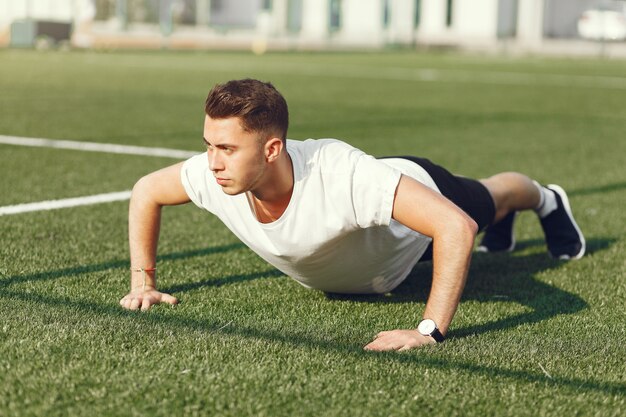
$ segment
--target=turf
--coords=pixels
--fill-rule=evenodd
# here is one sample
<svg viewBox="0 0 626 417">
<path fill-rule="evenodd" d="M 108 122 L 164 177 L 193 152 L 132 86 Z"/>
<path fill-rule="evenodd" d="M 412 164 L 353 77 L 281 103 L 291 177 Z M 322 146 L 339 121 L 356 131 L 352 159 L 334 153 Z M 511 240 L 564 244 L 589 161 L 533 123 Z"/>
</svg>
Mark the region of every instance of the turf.
<svg viewBox="0 0 626 417">
<path fill-rule="evenodd" d="M 521 215 L 517 224 L 518 250 L 511 254 L 475 254 L 466 290 L 447 343 L 404 353 L 367 353 L 361 349 L 377 331 L 416 326 L 428 295 L 430 264 L 419 265 L 401 287 L 384 296 L 345 297 L 307 290 L 270 267 L 244 246 L 212 216 L 192 206 L 165 208 L 159 253 L 160 286 L 182 300 L 174 309 L 161 305 L 146 313 L 124 312 L 117 303 L 128 289 L 127 203 L 122 202 L 0 217 L 0 416 L 151 415 L 288 416 L 403 415 L 620 416 L 626 412 L 625 228 L 626 61 L 485 57 L 446 54 L 382 53 L 322 54 L 289 53 L 258 56 L 241 53 L 63 53 L 2 50 L 0 56 L 0 134 L 201 150 L 203 101 L 211 85 L 231 78 L 252 77 L 273 81 L 290 102 L 290 138 L 339 137 L 375 155 L 419 154 L 467 176 L 483 177 L 502 170 L 520 170 L 544 182 L 556 182 L 569 191 L 575 215 L 588 240 L 588 256 L 567 264 L 548 258 L 539 225 L 532 214 Z M 165 159 L 0 145 L 0 206 L 130 189 L 139 176 L 173 162 Z"/>
</svg>

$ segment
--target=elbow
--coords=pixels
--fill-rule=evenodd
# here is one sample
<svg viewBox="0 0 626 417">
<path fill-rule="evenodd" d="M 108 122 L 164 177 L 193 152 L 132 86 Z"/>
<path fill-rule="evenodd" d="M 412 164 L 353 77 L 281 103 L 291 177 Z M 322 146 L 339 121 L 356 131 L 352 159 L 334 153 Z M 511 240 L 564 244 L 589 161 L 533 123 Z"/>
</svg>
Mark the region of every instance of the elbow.
<svg viewBox="0 0 626 417">
<path fill-rule="evenodd" d="M 465 242 L 469 246 L 473 246 L 475 238 L 478 232 L 479 228 L 477 223 L 469 216 L 464 213 L 457 217 L 454 223 L 455 234 L 458 240 Z"/>
<path fill-rule="evenodd" d="M 466 235 L 471 243 L 472 247 L 473 246 L 475 238 L 479 230 L 479 228 L 477 222 L 470 217 L 466 215 L 463 224 L 464 235 Z"/>
<path fill-rule="evenodd" d="M 479 227 L 476 221 L 471 218 L 472 217 L 467 216 L 466 222 L 466 226 L 468 231 L 471 235 L 473 240 L 475 238 L 479 230 Z"/>
<path fill-rule="evenodd" d="M 144 194 L 149 190 L 149 180 L 148 176 L 144 176 L 137 181 L 133 187 L 132 191 L 132 195 L 131 198 L 138 198 Z"/>
<path fill-rule="evenodd" d="M 452 245 L 469 249 L 473 248 L 475 238 L 478 232 L 478 224 L 470 217 L 462 212 L 449 217 L 438 233 L 433 236 L 433 241 L 447 242 Z"/>
<path fill-rule="evenodd" d="M 156 203 L 156 202 L 152 195 L 152 190 L 154 189 L 154 185 L 151 180 L 150 175 L 146 175 L 138 180 L 133 187 L 131 195 L 131 202 L 146 204 L 151 202 Z"/>
</svg>

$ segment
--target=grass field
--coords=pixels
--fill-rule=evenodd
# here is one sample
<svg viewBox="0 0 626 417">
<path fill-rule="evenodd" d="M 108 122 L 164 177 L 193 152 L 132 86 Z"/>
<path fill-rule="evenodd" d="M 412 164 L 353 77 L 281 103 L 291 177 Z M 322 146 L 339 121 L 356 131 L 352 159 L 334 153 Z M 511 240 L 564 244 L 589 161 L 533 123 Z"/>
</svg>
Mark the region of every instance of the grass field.
<svg viewBox="0 0 626 417">
<path fill-rule="evenodd" d="M 217 82 L 247 76 L 273 81 L 291 104 L 290 138 L 337 137 L 376 155 L 413 154 L 428 157 L 457 173 L 479 178 L 504 170 L 520 170 L 543 182 L 555 182 L 569 191 L 575 215 L 588 240 L 588 256 L 566 264 L 547 257 L 540 227 L 532 213 L 520 216 L 517 226 L 518 250 L 511 254 L 475 254 L 466 290 L 446 343 L 404 353 L 366 353 L 361 349 L 378 331 L 417 326 L 428 293 L 430 264 L 419 265 L 404 284 L 390 294 L 378 297 L 339 297 L 308 290 L 273 269 L 240 243 L 218 220 L 192 206 L 165 208 L 159 253 L 160 287 L 181 299 L 177 307 L 158 306 L 147 313 L 125 312 L 117 304 L 128 288 L 127 202 L 0 216 L 0 416 L 150 415 L 361 416 L 455 415 L 472 416 L 621 416 L 626 414 L 626 232 L 626 61 L 533 59 L 402 53 L 302 54 L 184 53 L 43 53 L 0 50 L 0 135 L 111 143 L 201 151 L 203 104 L 207 91 Z M 140 176 L 176 161 L 162 158 L 0 145 L 0 206 L 129 190 Z"/>
</svg>

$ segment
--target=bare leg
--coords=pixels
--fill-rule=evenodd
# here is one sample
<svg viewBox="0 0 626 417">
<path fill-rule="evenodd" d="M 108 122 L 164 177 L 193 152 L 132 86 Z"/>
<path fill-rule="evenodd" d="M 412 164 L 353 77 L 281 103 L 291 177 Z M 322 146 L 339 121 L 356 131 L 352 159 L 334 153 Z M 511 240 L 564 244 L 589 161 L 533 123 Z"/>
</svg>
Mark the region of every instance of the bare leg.
<svg viewBox="0 0 626 417">
<path fill-rule="evenodd" d="M 494 201 L 496 212 L 494 223 L 499 221 L 512 211 L 519 211 L 537 208 L 540 202 L 540 194 L 536 186 L 530 178 L 522 174 L 514 172 L 503 172 L 480 181 L 489 191 Z"/>
</svg>

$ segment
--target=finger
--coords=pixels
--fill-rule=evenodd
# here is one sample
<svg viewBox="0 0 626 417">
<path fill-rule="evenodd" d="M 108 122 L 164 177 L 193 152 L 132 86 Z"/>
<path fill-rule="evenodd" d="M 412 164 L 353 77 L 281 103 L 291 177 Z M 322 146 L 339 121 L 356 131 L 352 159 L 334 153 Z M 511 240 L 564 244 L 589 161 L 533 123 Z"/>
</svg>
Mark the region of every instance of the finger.
<svg viewBox="0 0 626 417">
<path fill-rule="evenodd" d="M 393 350 L 395 349 L 391 346 L 393 345 L 385 344 L 379 344 L 377 345 L 373 345 L 365 350 L 372 351 L 380 352 Z"/>
<path fill-rule="evenodd" d="M 378 340 L 375 340 L 364 347 L 365 350 L 372 351 L 382 351 L 391 350 L 388 343 L 382 342 Z"/>
<path fill-rule="evenodd" d="M 123 301 L 122 299 L 123 305 L 122 303 L 123 308 L 127 309 L 131 309 L 130 308 L 131 299 L 128 297 L 124 297 Z"/>
<path fill-rule="evenodd" d="M 129 308 L 129 309 L 133 310 L 137 310 L 138 309 L 140 305 L 140 301 L 136 298 L 133 298 L 130 303 Z"/>
<path fill-rule="evenodd" d="M 392 331 L 382 331 L 375 336 L 373 341 L 368 344 L 365 348 L 367 350 L 378 351 L 393 350 L 389 347 L 390 343 L 389 341 L 394 339 L 389 337 L 391 332 Z"/>
<path fill-rule="evenodd" d="M 382 342 L 380 338 L 379 340 L 380 334 L 377 335 L 373 337 L 375 338 L 369 343 L 365 346 L 364 345 L 364 350 L 378 350 L 378 348 L 381 344 Z"/>
<path fill-rule="evenodd" d="M 364 350 L 376 350 L 376 348 L 377 344 L 378 344 L 376 340 L 375 340 L 364 346 Z"/>
<path fill-rule="evenodd" d="M 161 299 L 162 302 L 164 302 L 174 305 L 178 303 L 178 299 L 175 297 L 169 294 L 163 293 Z"/>
<path fill-rule="evenodd" d="M 141 309 L 142 311 L 146 311 L 150 308 L 151 302 L 150 304 L 150 300 L 148 297 L 144 297 L 141 305 Z"/>
</svg>

